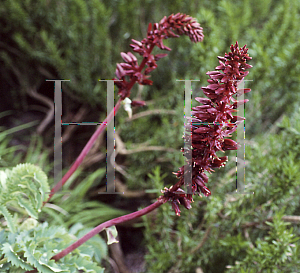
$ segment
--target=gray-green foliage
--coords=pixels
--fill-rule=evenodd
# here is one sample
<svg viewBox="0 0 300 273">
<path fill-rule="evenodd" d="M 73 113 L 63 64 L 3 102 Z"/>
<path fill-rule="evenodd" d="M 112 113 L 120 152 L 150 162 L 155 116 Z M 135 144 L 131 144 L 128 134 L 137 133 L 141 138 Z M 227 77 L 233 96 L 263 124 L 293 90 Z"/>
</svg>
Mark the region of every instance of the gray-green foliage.
<svg viewBox="0 0 300 273">
<path fill-rule="evenodd" d="M 0 211 L 3 215 L 11 232 L 16 232 L 15 225 L 13 218 L 7 208 L 21 209 L 25 209 L 27 214 L 36 219 L 41 209 L 43 202 L 47 199 L 50 189 L 48 183 L 46 174 L 38 167 L 32 164 L 26 163 L 24 164 L 19 164 L 11 170 L 7 169 L 4 171 L 0 171 L 0 190 L 1 194 L 0 199 Z"/>
<path fill-rule="evenodd" d="M 1 126 L 0 139 L 0 153 L 1 157 L 0 184 L 1 221 L 0 236 L 0 272 L 24 272 L 25 268 L 29 270 L 33 266 L 39 268 L 39 272 L 48 272 L 52 269 L 56 272 L 78 272 L 78 266 L 89 272 L 101 272 L 101 268 L 93 262 L 100 264 L 102 259 L 107 256 L 107 245 L 100 237 L 96 236 L 87 242 L 83 247 L 67 257 L 65 261 L 55 265 L 49 259 L 57 252 L 53 251 L 60 240 L 60 251 L 76 240 L 75 234 L 79 238 L 86 234 L 93 227 L 103 221 L 108 220 L 111 215 L 119 216 L 116 210 L 97 202 L 84 202 L 83 199 L 95 177 L 100 175 L 100 171 L 87 176 L 83 183 L 79 184 L 74 192 L 75 196 L 71 194 L 71 200 L 65 200 L 65 204 L 72 204 L 64 207 L 68 212 L 67 218 L 61 212 L 56 214 L 54 208 L 60 208 L 54 205 L 42 209 L 42 202 L 46 200 L 50 190 L 47 176 L 37 164 L 49 172 L 51 165 L 48 161 L 48 152 L 42 149 L 41 137 L 33 136 L 30 145 L 25 148 L 21 145 L 15 146 L 10 145 L 13 136 L 33 124 L 29 123 L 6 130 Z M 54 219 L 59 218 L 63 224 L 60 227 L 56 226 Z M 38 239 L 40 229 L 44 230 L 43 238 Z M 45 217 L 50 226 L 45 222 L 41 224 L 36 219 L 44 221 Z M 49 229 L 55 230 L 58 232 L 51 235 Z M 20 164 L 23 160 L 31 163 Z M 24 220 L 29 214 L 32 218 Z M 17 167 L 10 167 L 18 163 Z M 6 113 L 1 113 L 2 118 Z M 61 200 L 61 194 L 57 199 Z M 47 256 L 41 256 L 44 252 Z M 98 217 L 94 218 L 96 213 Z M 18 234 L 17 238 L 14 234 Z"/>
<path fill-rule="evenodd" d="M 69 232 L 64 228 L 60 226 L 49 226 L 47 222 L 39 223 L 33 219 L 29 218 L 19 227 L 17 233 L 9 233 L 4 230 L 0 230 L 0 241 L 1 245 L 0 252 L 0 264 L 1 272 L 20 272 L 20 269 L 27 270 L 33 270 L 35 267 L 40 273 L 63 272 L 78 272 L 78 270 L 83 270 L 83 272 L 94 272 L 92 273 L 104 272 L 103 268 L 97 265 L 94 261 L 100 262 L 102 258 L 106 255 L 106 245 L 104 241 L 98 237 L 92 238 L 91 240 L 57 262 L 51 259 L 54 255 L 58 253 L 74 242 L 81 236 L 89 231 L 82 226 L 74 225 Z"/>
<path fill-rule="evenodd" d="M 284 117 L 282 122 L 277 125 L 276 133 L 258 136 L 250 140 L 246 146 L 246 181 L 245 190 L 248 194 L 238 194 L 234 193 L 235 175 L 226 175 L 232 166 L 231 162 L 221 171 L 217 171 L 209 177 L 209 185 L 212 190 L 212 196 L 208 198 L 194 198 L 191 211 L 183 210 L 181 218 L 175 218 L 174 212 L 168 207 L 160 208 L 154 223 L 150 218 L 145 218 L 146 231 L 145 236 L 148 248 L 148 253 L 146 257 L 149 271 L 172 272 L 194 272 L 198 266 L 202 268 L 204 272 L 226 272 L 226 265 L 229 272 L 296 272 L 299 268 L 299 244 L 300 234 L 298 217 L 293 220 L 293 215 L 299 215 L 300 207 L 300 172 L 299 168 L 300 158 L 300 129 L 299 125 L 300 113 L 299 108 L 293 115 Z"/>
<path fill-rule="evenodd" d="M 90 201 L 86 200 L 87 193 L 97 178 L 101 178 L 106 173 L 104 168 L 92 173 L 83 173 L 79 169 L 63 188 L 68 194 L 61 195 L 59 191 L 42 209 L 42 203 L 46 200 L 50 190 L 47 176 L 38 165 L 49 172 L 52 168 L 48 161 L 48 152 L 41 147 L 41 138 L 33 135 L 30 145 L 24 150 L 22 146 L 11 146 L 10 143 L 14 135 L 23 129 L 32 126 L 32 122 L 6 130 L 1 126 L 0 142 L 1 167 L 0 172 L 0 242 L 2 249 L 0 249 L 0 272 L 18 272 L 23 269 L 29 269 L 33 266 L 39 268 L 39 272 L 69 272 L 76 272 L 80 269 L 89 272 L 101 272 L 101 268 L 94 263 L 100 264 L 102 259 L 107 256 L 107 246 L 101 237 L 95 236 L 73 253 L 62 259 L 56 266 L 50 259 L 58 250 L 56 246 L 58 241 L 62 250 L 72 242 L 86 234 L 97 225 L 109 219 L 123 215 L 126 211 L 118 210 L 97 201 Z M 37 238 L 39 229 L 45 229 L 44 237 L 38 242 L 32 238 Z M 75 179 L 80 179 L 81 183 L 77 184 L 71 191 L 70 187 Z M 10 167 L 24 160 L 31 163 L 19 164 L 15 167 Z M 59 231 L 51 236 L 49 229 Z M 32 218 L 24 220 L 29 214 Z M 43 247 L 40 242 L 47 242 Z M 14 234 L 20 234 L 15 238 Z M 41 256 L 44 252 L 47 256 Z M 5 116 L 2 112 L 0 116 Z M 16 242 L 20 242 L 19 247 Z"/>
<path fill-rule="evenodd" d="M 76 219 L 69 217 L 74 220 L 70 222 L 67 228 L 72 224 L 72 226 L 69 231 L 63 226 L 54 226 L 53 220 L 50 227 L 47 222 L 41 223 L 36 220 L 39 216 L 44 201 L 46 201 L 50 190 L 46 175 L 38 166 L 28 163 L 18 165 L 11 170 L 7 169 L 0 171 L 0 212 L 6 221 L 6 225 L 9 230 L 5 227 L 3 219 L 1 219 L 0 232 L 0 264 L 1 272 L 17 272 L 21 269 L 26 270 L 32 270 L 35 268 L 40 272 L 44 273 L 55 272 L 77 272 L 81 270 L 94 273 L 103 272 L 104 269 L 98 266 L 101 261 L 107 254 L 107 248 L 105 242 L 99 237 L 92 238 L 87 242 L 68 255 L 56 262 L 50 259 L 56 254 L 63 250 L 69 245 L 90 231 L 92 229 L 85 226 L 78 221 L 87 222 L 82 216 Z M 79 188 L 85 193 L 91 183 L 87 183 L 87 186 L 83 184 Z M 32 217 L 22 221 L 20 215 L 25 216 L 29 215 Z M 18 211 L 12 216 L 9 210 Z M 98 206 L 94 213 L 101 213 Z M 85 207 L 81 207 L 81 212 L 84 212 Z M 111 209 L 111 213 L 116 212 Z"/>
</svg>

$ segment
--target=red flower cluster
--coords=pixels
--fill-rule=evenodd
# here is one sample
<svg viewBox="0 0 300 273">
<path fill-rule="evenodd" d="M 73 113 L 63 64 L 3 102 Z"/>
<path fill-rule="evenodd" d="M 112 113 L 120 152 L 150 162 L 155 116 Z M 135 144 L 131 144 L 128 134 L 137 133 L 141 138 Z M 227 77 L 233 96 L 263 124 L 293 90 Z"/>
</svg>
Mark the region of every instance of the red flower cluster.
<svg viewBox="0 0 300 273">
<path fill-rule="evenodd" d="M 237 101 L 232 96 L 236 94 L 238 96 L 251 90 L 249 89 L 238 89 L 238 84 L 250 71 L 245 71 L 253 66 L 246 64 L 246 61 L 252 59 L 247 53 L 246 45 L 242 48 L 238 48 L 238 42 L 230 47 L 231 51 L 223 57 L 218 57 L 220 65 L 214 69 L 221 71 L 212 71 L 205 73 L 211 77 L 208 81 L 209 85 L 201 89 L 208 98 L 196 98 L 197 101 L 204 105 L 193 107 L 192 112 L 193 116 L 192 121 L 192 159 L 192 194 L 186 194 L 180 188 L 184 182 L 184 175 L 185 169 L 183 165 L 176 174 L 180 181 L 169 189 L 164 189 L 164 196 L 171 202 L 176 214 L 180 215 L 179 203 L 183 205 L 189 210 L 190 204 L 193 200 L 191 195 L 203 193 L 206 197 L 212 194 L 205 184 L 208 182 L 208 178 L 204 171 L 211 173 L 213 168 L 219 168 L 226 165 L 227 156 L 219 157 L 216 155 L 216 151 L 236 150 L 241 146 L 231 139 L 224 139 L 224 137 L 230 137 L 232 133 L 236 130 L 238 124 L 244 120 L 244 117 L 233 116 L 232 114 L 238 106 L 247 102 L 249 100 Z M 231 105 L 230 101 L 234 102 Z"/>
<path fill-rule="evenodd" d="M 117 64 L 116 75 L 118 79 L 123 81 L 116 81 L 115 83 L 119 89 L 119 94 L 122 100 L 123 100 L 130 95 L 130 90 L 136 81 L 140 84 L 145 85 L 152 85 L 152 81 L 148 79 L 151 76 L 146 76 L 157 67 L 156 61 L 168 55 L 166 54 L 158 54 L 154 56 L 151 53 L 154 47 L 157 46 L 161 49 L 172 50 L 166 46 L 164 46 L 162 40 L 165 39 L 175 37 L 179 37 L 184 34 L 189 36 L 192 42 L 198 42 L 202 41 L 204 36 L 199 23 L 193 18 L 184 14 L 178 13 L 175 15 L 173 14 L 168 17 L 165 16 L 159 23 L 151 24 L 148 25 L 147 38 L 144 38 L 141 42 L 136 40 L 132 39 L 133 44 L 129 45 L 133 48 L 133 51 L 139 53 L 143 58 L 141 65 L 138 65 L 137 58 L 130 52 L 126 53 L 122 52 L 121 55 L 125 62 L 123 63 Z M 129 76 L 130 81 L 125 81 L 125 76 Z M 142 70 L 146 64 L 148 66 L 143 73 Z M 173 31 L 177 33 L 176 35 Z"/>
</svg>

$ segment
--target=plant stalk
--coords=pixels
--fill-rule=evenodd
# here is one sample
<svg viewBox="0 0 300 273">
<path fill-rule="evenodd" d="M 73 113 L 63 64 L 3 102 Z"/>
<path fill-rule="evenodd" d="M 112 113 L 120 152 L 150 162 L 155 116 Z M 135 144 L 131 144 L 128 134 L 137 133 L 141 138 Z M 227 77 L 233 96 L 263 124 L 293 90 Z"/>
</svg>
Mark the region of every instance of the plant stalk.
<svg viewBox="0 0 300 273">
<path fill-rule="evenodd" d="M 51 258 L 52 259 L 56 261 L 62 258 L 77 248 L 91 238 L 100 232 L 104 229 L 133 219 L 140 217 L 154 210 L 163 204 L 167 202 L 167 199 L 162 196 L 161 195 L 156 202 L 138 211 L 122 216 L 112 219 L 101 224 L 96 227 L 88 233 L 71 245 Z"/>
</svg>

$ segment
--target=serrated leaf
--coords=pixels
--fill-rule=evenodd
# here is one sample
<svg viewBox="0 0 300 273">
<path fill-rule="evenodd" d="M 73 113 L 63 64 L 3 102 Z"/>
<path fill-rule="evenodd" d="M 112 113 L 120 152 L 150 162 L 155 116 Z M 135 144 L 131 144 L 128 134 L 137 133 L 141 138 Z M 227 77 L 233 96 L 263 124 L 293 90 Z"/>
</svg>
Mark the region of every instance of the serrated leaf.
<svg viewBox="0 0 300 273">
<path fill-rule="evenodd" d="M 21 268 L 11 267 L 9 271 L 9 273 L 24 273 L 24 270 Z"/>
<path fill-rule="evenodd" d="M 53 271 L 54 272 L 70 272 L 67 270 L 63 269 L 53 260 L 49 260 L 43 255 L 44 256 L 40 257 L 39 262 L 40 264 L 45 266 L 46 267 L 47 267 Z"/>
<path fill-rule="evenodd" d="M 30 181 L 33 178 L 30 176 L 25 176 L 21 179 L 26 181 L 23 182 L 23 185 L 19 185 L 25 187 L 26 191 L 30 191 L 31 194 L 26 194 L 28 198 L 30 198 L 32 201 L 32 194 L 34 198 L 34 200 L 36 202 L 32 202 L 32 204 L 35 204 L 35 208 L 38 209 L 41 207 L 42 201 L 41 196 L 39 193 L 39 186 L 34 184 L 34 182 Z"/>
<path fill-rule="evenodd" d="M 27 200 L 26 200 L 23 198 L 19 196 L 17 196 L 18 203 L 21 207 L 25 208 L 28 214 L 32 217 L 36 219 L 38 218 L 38 214 L 32 206 L 32 204 Z"/>
<path fill-rule="evenodd" d="M 93 237 L 84 244 L 91 246 L 94 252 L 94 257 L 97 262 L 100 263 L 102 258 L 106 257 L 107 255 L 107 245 L 103 239 L 99 236 L 95 236 Z M 70 228 L 69 233 L 76 235 L 77 238 L 81 238 L 82 237 L 90 231 L 93 229 L 91 228 L 83 228 L 85 227 L 81 224 L 83 223 L 76 223 Z"/>
<path fill-rule="evenodd" d="M 33 256 L 35 246 L 33 245 L 31 245 L 28 247 L 24 245 L 24 255 L 27 259 L 28 262 L 38 270 L 38 272 L 43 273 L 54 273 L 49 268 L 39 263 L 39 261 Z"/>
<path fill-rule="evenodd" d="M 36 218 L 38 217 L 38 213 L 41 209 L 43 203 L 47 198 L 47 194 L 50 190 L 48 183 L 46 174 L 42 171 L 39 167 L 29 163 L 19 164 L 11 170 L 5 170 L 5 172 L 1 172 L 1 180 L 0 186 L 1 192 L 0 201 L 0 205 L 7 206 L 7 204 L 20 207 L 22 208 L 21 212 L 27 212 L 31 217 Z"/>
<path fill-rule="evenodd" d="M 25 270 L 33 270 L 33 268 L 23 260 L 21 259 L 17 253 L 15 253 L 12 247 L 9 243 L 4 243 L 2 249 L 2 251 L 9 262 L 11 262 L 11 264 L 21 268 Z"/>
<path fill-rule="evenodd" d="M 16 231 L 14 224 L 12 215 L 11 215 L 5 206 L 1 205 L 0 206 L 0 212 L 4 217 L 7 222 L 7 225 L 11 232 L 13 233 L 17 232 Z"/>
<path fill-rule="evenodd" d="M 75 264 L 78 270 L 84 270 L 85 272 L 98 273 L 104 272 L 104 269 L 100 267 L 95 263 L 91 261 L 88 257 L 81 257 L 80 255 L 80 257 L 76 259 Z"/>
</svg>

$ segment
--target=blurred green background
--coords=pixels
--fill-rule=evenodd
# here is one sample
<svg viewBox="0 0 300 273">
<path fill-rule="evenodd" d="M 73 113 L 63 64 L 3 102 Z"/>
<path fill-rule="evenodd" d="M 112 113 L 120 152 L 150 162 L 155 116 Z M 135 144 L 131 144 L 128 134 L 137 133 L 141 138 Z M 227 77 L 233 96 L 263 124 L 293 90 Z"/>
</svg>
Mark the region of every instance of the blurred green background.
<svg viewBox="0 0 300 273">
<path fill-rule="evenodd" d="M 299 191 L 299 148 L 299 118 L 300 94 L 299 89 L 300 59 L 300 2 L 283 0 L 221 1 L 181 1 L 125 0 L 101 1 L 89 0 L 61 1 L 3 0 L 0 4 L 0 122 L 2 133 L 0 152 L 0 167 L 10 167 L 25 161 L 40 165 L 53 181 L 52 164 L 54 127 L 53 112 L 54 84 L 45 79 L 71 79 L 63 85 L 63 122 L 103 121 L 106 116 L 106 84 L 98 79 L 113 79 L 117 62 L 123 62 L 119 52 L 129 52 L 131 39 L 142 40 L 146 35 L 148 23 L 158 22 L 166 15 L 184 13 L 196 18 L 203 28 L 205 37 L 202 43 L 194 44 L 186 37 L 165 40 L 164 44 L 172 49 L 168 56 L 158 61 L 158 68 L 151 73 L 153 86 L 133 87 L 131 99 L 146 100 L 147 106 L 133 110 L 134 119 L 129 120 L 123 108 L 116 114 L 116 175 L 119 191 L 127 190 L 128 194 L 111 196 L 96 195 L 99 190 L 105 186 L 106 146 L 105 133 L 101 136 L 78 173 L 68 185 L 69 190 L 75 189 L 85 178 L 90 184 L 80 202 L 100 202 L 116 209 L 134 210 L 151 203 L 164 185 L 170 186 L 178 181 L 173 174 L 184 162 L 180 149 L 183 145 L 182 135 L 183 131 L 184 84 L 175 79 L 201 79 L 192 83 L 193 97 L 203 96 L 201 87 L 208 85 L 206 71 L 212 71 L 219 64 L 217 58 L 230 50 L 230 45 L 238 41 L 240 47 L 247 44 L 253 67 L 246 79 L 245 87 L 253 90 L 244 97 L 250 101 L 246 104 L 246 181 L 255 193 L 252 197 L 246 195 L 231 202 L 226 199 L 235 182 L 235 161 L 229 161 L 226 167 L 211 174 L 208 186 L 212 191 L 212 197 L 206 198 L 196 197 L 192 210 L 183 212 L 180 218 L 175 217 L 168 204 L 158 210 L 151 225 L 148 218 L 119 229 L 121 245 L 131 272 L 202 272 L 225 272 L 226 266 L 244 258 L 258 255 L 245 251 L 259 238 L 265 238 L 267 231 L 263 221 L 282 208 L 287 207 L 282 213 L 299 215 L 299 202 L 284 202 Z M 94 131 L 95 126 L 77 126 L 70 128 L 63 126 L 63 165 L 65 173 L 72 164 Z M 297 272 L 282 267 L 284 262 L 277 264 L 278 271 L 268 265 L 264 268 L 253 268 L 254 272 Z M 62 216 L 46 214 L 43 218 L 69 225 L 79 220 L 62 221 Z M 136 253 L 146 257 L 146 265 L 142 262 L 136 268 L 129 262 Z M 250 233 L 242 228 L 242 221 L 258 222 L 264 227 L 253 226 Z M 94 221 L 94 212 L 86 221 L 87 226 L 94 226 L 107 218 Z M 206 243 L 190 252 L 201 239 L 210 229 Z M 242 204 L 249 219 L 244 218 L 238 209 Z M 299 237 L 299 222 L 294 224 L 294 232 Z M 286 175 L 290 180 L 288 188 L 280 183 L 286 183 Z M 229 210 L 227 214 L 222 218 L 219 212 Z M 33 122 L 27 129 L 24 124 Z M 240 269 L 236 272 L 253 272 Z M 156 47 L 154 53 L 162 53 Z M 228 217 L 235 214 L 233 218 L 229 222 Z M 114 96 L 117 102 L 117 87 Z M 245 261 L 245 268 L 251 268 Z M 260 205 L 261 211 L 255 211 Z M 74 209 L 74 215 L 80 213 Z M 228 155 L 235 156 L 234 151 Z M 239 202 L 239 206 L 231 205 Z"/>
</svg>

